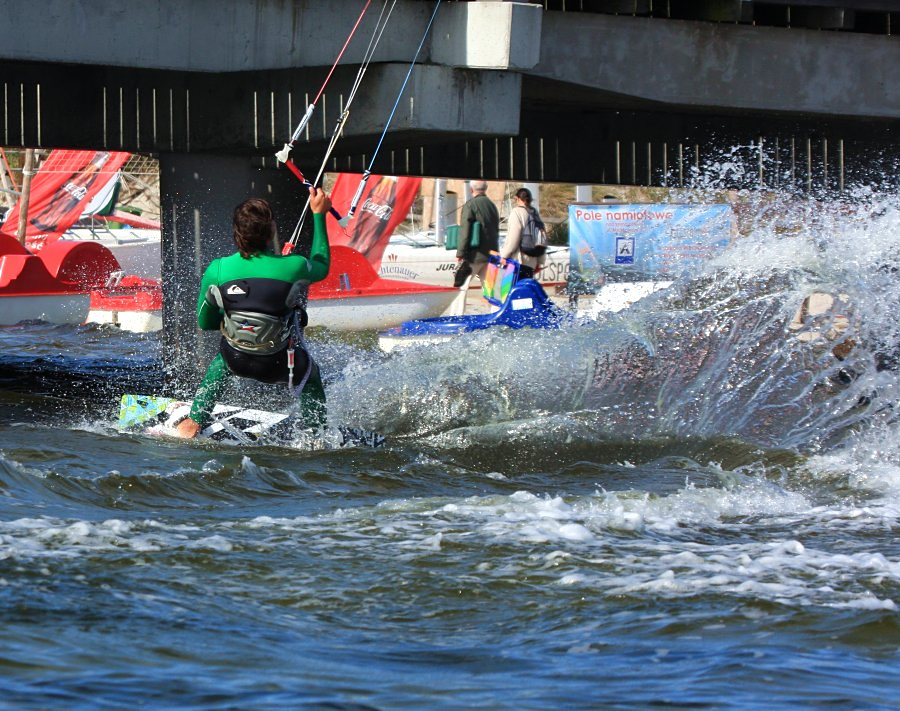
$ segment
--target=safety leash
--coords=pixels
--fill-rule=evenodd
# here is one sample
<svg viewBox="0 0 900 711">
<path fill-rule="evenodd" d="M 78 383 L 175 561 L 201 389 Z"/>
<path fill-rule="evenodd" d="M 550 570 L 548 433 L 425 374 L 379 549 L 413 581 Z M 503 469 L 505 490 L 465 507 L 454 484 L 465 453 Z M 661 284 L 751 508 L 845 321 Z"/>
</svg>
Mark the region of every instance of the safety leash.
<svg viewBox="0 0 900 711">
<path fill-rule="evenodd" d="M 299 397 L 308 381 L 312 371 L 312 360 L 307 351 L 307 366 L 296 388 L 293 383 L 295 359 L 295 352 L 298 347 L 306 351 L 305 342 L 303 335 L 303 331 L 299 323 L 299 318 L 295 307 L 292 316 L 291 334 L 287 352 L 288 376 L 288 388 L 292 396 Z"/>
</svg>

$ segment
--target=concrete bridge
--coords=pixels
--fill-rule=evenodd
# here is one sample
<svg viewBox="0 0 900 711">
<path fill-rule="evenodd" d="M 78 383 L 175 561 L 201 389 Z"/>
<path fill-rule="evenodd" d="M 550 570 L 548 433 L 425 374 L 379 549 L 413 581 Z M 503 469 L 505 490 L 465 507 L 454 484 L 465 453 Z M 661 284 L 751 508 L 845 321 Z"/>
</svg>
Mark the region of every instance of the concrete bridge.
<svg viewBox="0 0 900 711">
<path fill-rule="evenodd" d="M 890 0 L 548 0 L 544 3 L 444 1 L 441 6 L 372 168 L 379 173 L 514 180 L 659 185 L 683 184 L 690 168 L 704 165 L 734 145 L 758 157 L 765 185 L 839 188 L 849 179 L 874 179 L 892 164 L 879 155 L 900 143 L 900 1 Z M 1 0 L 4 21 L 0 35 L 0 79 L 3 85 L 2 140 L 5 145 L 109 148 L 163 154 L 270 157 L 290 135 L 325 78 L 365 3 L 361 0 L 206 0 L 111 3 L 100 0 Z M 327 168 L 358 171 L 366 169 L 436 3 L 429 0 L 399 0 L 393 8 Z M 368 9 L 294 154 L 310 173 L 320 165 L 385 3 L 375 0 Z"/>
<path fill-rule="evenodd" d="M 316 175 L 343 110 L 354 96 L 341 136 L 324 167 L 328 170 L 523 181 L 682 186 L 727 154 L 746 168 L 721 176 L 723 186 L 836 192 L 857 181 L 876 182 L 897 174 L 900 133 L 900 0 L 547 0 L 543 3 L 377 0 L 369 6 L 292 154 L 307 175 Z M 272 197 L 283 232 L 294 224 L 305 199 L 295 180 L 273 160 L 317 94 L 365 4 L 364 0 L 150 0 L 139 3 L 112 3 L 101 0 L 0 0 L 0 81 L 3 89 L 0 138 L 4 146 L 98 148 L 159 154 L 161 171 L 166 339 L 176 369 L 190 370 L 196 361 L 193 319 L 197 278 L 211 258 L 230 250 L 230 209 L 250 193 Z M 355 94 L 353 89 L 383 11 L 391 14 Z M 421 51 L 404 92 L 399 93 L 421 42 Z"/>
</svg>

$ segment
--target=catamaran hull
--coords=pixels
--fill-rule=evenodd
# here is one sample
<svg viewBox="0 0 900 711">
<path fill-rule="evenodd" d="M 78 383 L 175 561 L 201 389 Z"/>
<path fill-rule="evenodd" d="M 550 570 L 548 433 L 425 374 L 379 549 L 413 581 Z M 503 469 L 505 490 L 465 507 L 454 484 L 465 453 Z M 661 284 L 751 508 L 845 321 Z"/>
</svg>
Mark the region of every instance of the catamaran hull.
<svg viewBox="0 0 900 711">
<path fill-rule="evenodd" d="M 126 274 L 148 279 L 159 279 L 161 275 L 161 232 L 157 229 L 111 229 L 91 230 L 78 228 L 71 230 L 59 239 L 66 241 L 84 241 L 98 243 L 110 250 L 119 262 L 122 271 Z"/>
<path fill-rule="evenodd" d="M 388 294 L 373 296 L 351 296 L 336 298 L 310 299 L 308 303 L 309 326 L 323 326 L 336 331 L 378 330 L 391 327 L 409 320 L 425 318 L 442 314 L 448 309 L 458 294 L 457 289 L 447 291 L 397 294 Z"/>
<path fill-rule="evenodd" d="M 90 301 L 90 293 L 78 293 L 77 294 L 25 295 L 6 296 L 0 294 L 0 326 L 10 326 L 29 321 L 40 321 L 58 324 L 81 324 L 85 322 L 89 311 Z"/>
</svg>

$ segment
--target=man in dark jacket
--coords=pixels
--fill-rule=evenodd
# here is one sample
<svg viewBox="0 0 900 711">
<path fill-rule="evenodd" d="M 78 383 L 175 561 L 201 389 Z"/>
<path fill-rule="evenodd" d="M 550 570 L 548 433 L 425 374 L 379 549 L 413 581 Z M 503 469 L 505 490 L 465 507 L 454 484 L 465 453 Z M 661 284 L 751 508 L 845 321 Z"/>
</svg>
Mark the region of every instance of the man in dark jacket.
<svg viewBox="0 0 900 711">
<path fill-rule="evenodd" d="M 462 206 L 457 253 L 458 266 L 455 279 L 455 286 L 461 286 L 469 275 L 473 274 L 482 281 L 486 270 L 490 253 L 499 251 L 499 212 L 493 201 L 486 196 L 487 184 L 484 180 L 476 180 L 469 183 L 474 196 Z M 477 245 L 472 235 L 477 232 Z"/>
</svg>

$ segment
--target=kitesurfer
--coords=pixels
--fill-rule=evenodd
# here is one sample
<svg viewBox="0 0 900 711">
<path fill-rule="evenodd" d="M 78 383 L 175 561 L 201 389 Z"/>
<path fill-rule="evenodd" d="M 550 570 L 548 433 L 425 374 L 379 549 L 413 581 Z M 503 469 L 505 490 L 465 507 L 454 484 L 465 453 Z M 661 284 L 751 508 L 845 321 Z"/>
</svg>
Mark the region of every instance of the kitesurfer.
<svg viewBox="0 0 900 711">
<path fill-rule="evenodd" d="M 233 238 L 238 249 L 236 253 L 214 260 L 205 271 L 201 281 L 197 310 L 198 326 L 204 330 L 221 330 L 220 350 L 209 366 L 195 396 L 189 417 L 176 426 L 177 436 L 192 438 L 210 422 L 212 410 L 233 374 L 266 383 L 285 383 L 300 401 L 303 418 L 308 427 L 323 426 L 325 421 L 325 393 L 318 367 L 308 352 L 303 339 L 303 329 L 307 321 L 302 296 L 308 284 L 325 278 L 329 272 L 330 254 L 325 219 L 331 205 L 330 197 L 320 188 L 310 187 L 310 206 L 314 221 L 314 233 L 309 258 L 296 254 L 282 255 L 277 240 L 277 229 L 270 206 L 263 198 L 249 198 L 235 208 L 233 215 Z"/>
</svg>

